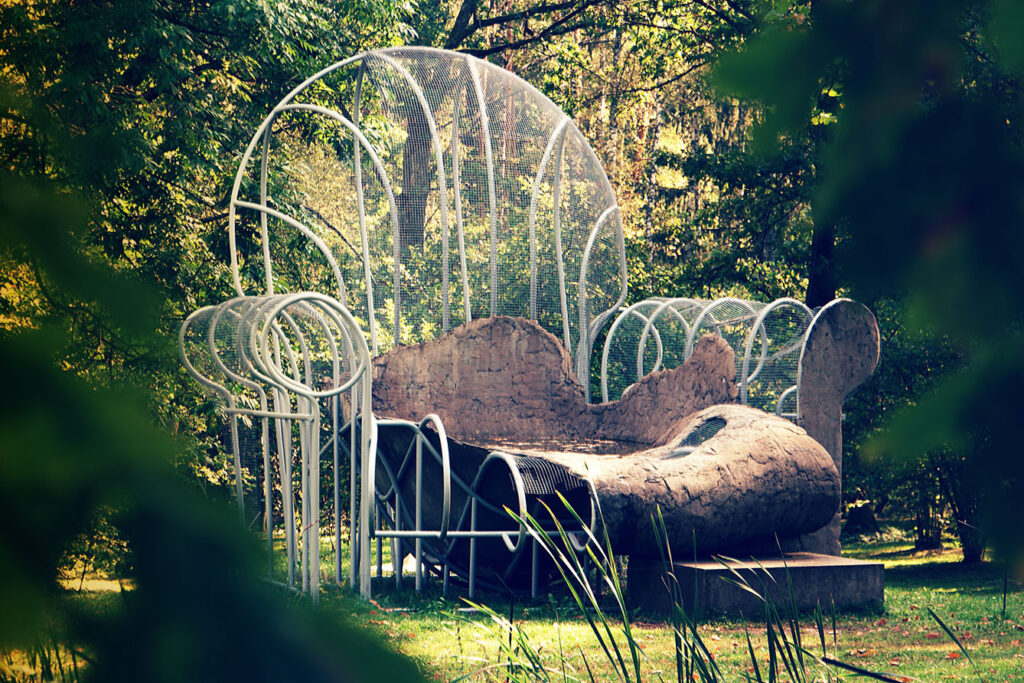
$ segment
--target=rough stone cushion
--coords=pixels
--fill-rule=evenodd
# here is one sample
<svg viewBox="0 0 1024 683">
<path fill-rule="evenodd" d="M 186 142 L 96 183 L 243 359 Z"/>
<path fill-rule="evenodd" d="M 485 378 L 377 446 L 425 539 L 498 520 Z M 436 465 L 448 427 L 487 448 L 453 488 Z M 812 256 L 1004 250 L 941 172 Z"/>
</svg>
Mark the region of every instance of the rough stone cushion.
<svg viewBox="0 0 1024 683">
<path fill-rule="evenodd" d="M 839 475 L 827 451 L 798 426 L 783 418 L 741 405 L 716 405 L 700 411 L 679 422 L 667 445 L 624 456 L 603 456 L 548 454 L 548 458 L 567 467 L 572 473 L 590 478 L 600 501 L 605 523 L 618 553 L 658 555 L 658 539 L 654 536 L 650 517 L 661 510 L 674 553 L 679 557 L 691 557 L 695 548 L 699 553 L 773 549 L 777 535 L 781 540 L 814 530 L 828 523 L 840 499 Z M 716 432 L 685 455 L 678 455 L 677 445 L 711 421 L 721 425 Z"/>
</svg>

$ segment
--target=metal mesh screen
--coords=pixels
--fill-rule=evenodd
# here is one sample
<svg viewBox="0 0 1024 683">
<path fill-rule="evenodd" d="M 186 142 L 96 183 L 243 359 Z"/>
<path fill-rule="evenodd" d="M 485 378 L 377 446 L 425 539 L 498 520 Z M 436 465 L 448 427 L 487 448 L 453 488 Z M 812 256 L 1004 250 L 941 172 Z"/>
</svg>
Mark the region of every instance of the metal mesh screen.
<svg viewBox="0 0 1024 683">
<path fill-rule="evenodd" d="M 374 353 L 383 353 L 395 345 L 429 339 L 474 317 L 513 315 L 534 319 L 562 340 L 574 357 L 587 356 L 595 323 L 608 318 L 625 298 L 625 260 L 622 230 L 613 190 L 594 152 L 573 123 L 545 96 L 515 75 L 468 55 L 425 48 L 392 48 L 361 54 L 314 77 L 284 98 L 252 139 L 234 188 L 231 225 L 237 288 L 264 291 L 318 290 L 338 297 L 361 321 Z"/>
<path fill-rule="evenodd" d="M 788 416 L 795 411 L 796 401 L 795 389 L 800 355 L 806 333 L 813 319 L 813 312 L 800 302 L 792 299 L 781 299 L 768 304 L 732 298 L 705 300 L 680 298 L 676 299 L 648 299 L 621 310 L 608 329 L 602 350 L 600 374 L 602 401 L 620 398 L 626 388 L 653 370 L 676 367 L 689 357 L 700 336 L 708 333 L 717 334 L 727 341 L 734 351 L 740 403 Z"/>
</svg>

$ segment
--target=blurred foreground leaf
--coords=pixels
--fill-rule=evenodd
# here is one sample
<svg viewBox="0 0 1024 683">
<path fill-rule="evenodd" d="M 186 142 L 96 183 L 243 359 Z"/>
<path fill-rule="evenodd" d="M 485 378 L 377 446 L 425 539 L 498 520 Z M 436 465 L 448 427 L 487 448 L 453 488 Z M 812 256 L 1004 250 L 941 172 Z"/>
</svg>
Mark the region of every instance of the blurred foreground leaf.
<svg viewBox="0 0 1024 683">
<path fill-rule="evenodd" d="M 1021 437 L 1017 407 L 1024 374 L 1024 311 L 1018 299 L 1024 283 L 1019 254 L 1024 253 L 1024 93 L 1020 79 L 1023 63 L 1019 37 L 1024 29 L 1024 15 L 1017 2 L 936 0 L 828 0 L 810 5 L 807 23 L 765 31 L 719 64 L 718 81 L 726 91 L 764 103 L 768 112 L 757 136 L 764 147 L 784 146 L 784 141 L 805 135 L 816 113 L 816 92 L 841 92 L 828 136 L 820 138 L 816 157 L 814 215 L 841 228 L 837 247 L 844 284 L 869 304 L 882 298 L 905 301 L 909 324 L 948 336 L 964 363 L 903 412 L 866 449 L 878 456 L 905 458 L 952 450 L 971 461 L 967 483 L 980 499 L 987 538 L 1005 555 L 1024 563 L 1024 512 L 1015 500 L 1024 479 L 1019 452 Z"/>
</svg>

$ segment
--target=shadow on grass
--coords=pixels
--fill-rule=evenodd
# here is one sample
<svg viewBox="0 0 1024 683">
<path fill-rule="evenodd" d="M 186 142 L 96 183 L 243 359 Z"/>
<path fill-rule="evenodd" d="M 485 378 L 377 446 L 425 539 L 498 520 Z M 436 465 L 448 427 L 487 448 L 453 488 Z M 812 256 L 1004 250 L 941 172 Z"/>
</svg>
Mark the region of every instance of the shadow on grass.
<svg viewBox="0 0 1024 683">
<path fill-rule="evenodd" d="M 1002 565 L 988 562 L 969 565 L 954 561 L 902 565 L 886 568 L 886 586 L 911 590 L 917 588 L 952 591 L 975 595 L 986 595 L 1001 594 L 1003 590 L 1004 571 Z M 1015 594 L 1024 591 L 1024 584 L 1011 578 L 1007 583 L 1008 593 Z"/>
</svg>

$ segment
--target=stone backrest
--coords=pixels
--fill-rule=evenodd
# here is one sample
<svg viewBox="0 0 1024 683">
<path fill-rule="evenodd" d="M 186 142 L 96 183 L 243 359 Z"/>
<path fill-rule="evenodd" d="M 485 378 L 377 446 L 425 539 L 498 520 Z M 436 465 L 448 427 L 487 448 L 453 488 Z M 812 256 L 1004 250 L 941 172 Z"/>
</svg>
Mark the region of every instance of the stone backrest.
<svg viewBox="0 0 1024 683">
<path fill-rule="evenodd" d="M 618 401 L 590 405 L 571 367 L 570 357 L 557 338 L 534 322 L 523 318 L 497 317 L 473 321 L 436 340 L 396 349 L 374 360 L 374 411 L 382 415 L 415 420 L 429 413 L 438 413 L 451 437 L 473 442 L 500 440 L 555 444 L 564 448 L 587 441 L 606 440 L 641 446 L 665 445 L 681 419 L 708 406 L 736 400 L 735 370 L 732 349 L 719 337 L 709 334 L 699 340 L 687 361 L 676 368 L 654 372 L 635 385 Z"/>
</svg>

